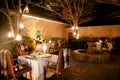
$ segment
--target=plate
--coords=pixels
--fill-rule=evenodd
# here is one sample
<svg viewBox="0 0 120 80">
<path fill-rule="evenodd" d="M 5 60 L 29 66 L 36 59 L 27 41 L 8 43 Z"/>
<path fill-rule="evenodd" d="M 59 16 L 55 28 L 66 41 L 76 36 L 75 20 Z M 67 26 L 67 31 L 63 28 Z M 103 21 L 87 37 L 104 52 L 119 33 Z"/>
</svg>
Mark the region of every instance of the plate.
<svg viewBox="0 0 120 80">
<path fill-rule="evenodd" d="M 43 58 L 47 58 L 53 56 L 50 54 L 44 54 L 40 56 Z"/>
<path fill-rule="evenodd" d="M 30 59 L 34 59 L 36 57 L 34 56 L 26 56 L 26 58 Z"/>
</svg>

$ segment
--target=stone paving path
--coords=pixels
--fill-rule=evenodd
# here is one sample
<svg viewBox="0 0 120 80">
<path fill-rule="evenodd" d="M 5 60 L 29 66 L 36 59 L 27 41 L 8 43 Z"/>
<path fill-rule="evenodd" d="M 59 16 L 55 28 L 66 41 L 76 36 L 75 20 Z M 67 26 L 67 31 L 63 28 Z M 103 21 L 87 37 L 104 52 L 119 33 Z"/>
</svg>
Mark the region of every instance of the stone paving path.
<svg viewBox="0 0 120 80">
<path fill-rule="evenodd" d="M 60 75 L 58 80 L 120 80 L 120 55 L 111 55 L 110 60 L 108 63 L 86 63 L 75 60 L 75 59 L 71 54 L 71 58 L 70 61 L 71 59 L 71 64 L 70 68 Z M 54 77 L 52 77 L 48 79 L 46 80 L 56 80 L 56 78 Z"/>
</svg>

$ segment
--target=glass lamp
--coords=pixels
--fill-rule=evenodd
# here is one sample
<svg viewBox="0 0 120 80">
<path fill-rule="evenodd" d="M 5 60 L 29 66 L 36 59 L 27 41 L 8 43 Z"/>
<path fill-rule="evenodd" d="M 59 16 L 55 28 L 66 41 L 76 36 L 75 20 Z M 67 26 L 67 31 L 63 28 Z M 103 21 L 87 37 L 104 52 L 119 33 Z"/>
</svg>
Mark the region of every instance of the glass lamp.
<svg viewBox="0 0 120 80">
<path fill-rule="evenodd" d="M 15 39 L 18 41 L 22 40 L 21 34 L 20 36 L 18 33 Z"/>
</svg>

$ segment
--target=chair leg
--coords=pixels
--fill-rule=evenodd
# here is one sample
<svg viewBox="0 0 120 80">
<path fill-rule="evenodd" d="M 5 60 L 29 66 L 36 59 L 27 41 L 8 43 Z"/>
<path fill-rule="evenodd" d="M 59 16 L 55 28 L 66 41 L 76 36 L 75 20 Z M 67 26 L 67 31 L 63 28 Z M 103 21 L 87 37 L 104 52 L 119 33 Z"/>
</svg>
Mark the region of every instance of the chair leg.
<svg viewBox="0 0 120 80">
<path fill-rule="evenodd" d="M 9 80 L 9 75 L 7 70 L 6 76 L 6 80 Z"/>
<path fill-rule="evenodd" d="M 14 74 L 13 76 L 13 80 L 17 80 L 16 76 Z"/>
<path fill-rule="evenodd" d="M 7 80 L 9 80 L 9 76 L 7 74 L 6 79 Z"/>
<path fill-rule="evenodd" d="M 32 72 L 30 70 L 30 80 L 32 80 L 32 74 L 31 76 Z"/>
<path fill-rule="evenodd" d="M 59 80 L 59 75 L 61 74 L 57 73 L 56 76 L 56 80 Z"/>
<path fill-rule="evenodd" d="M 14 76 L 13 80 L 17 80 L 16 76 L 15 78 Z"/>
<path fill-rule="evenodd" d="M 46 70 L 44 70 L 44 80 L 46 80 Z"/>
</svg>

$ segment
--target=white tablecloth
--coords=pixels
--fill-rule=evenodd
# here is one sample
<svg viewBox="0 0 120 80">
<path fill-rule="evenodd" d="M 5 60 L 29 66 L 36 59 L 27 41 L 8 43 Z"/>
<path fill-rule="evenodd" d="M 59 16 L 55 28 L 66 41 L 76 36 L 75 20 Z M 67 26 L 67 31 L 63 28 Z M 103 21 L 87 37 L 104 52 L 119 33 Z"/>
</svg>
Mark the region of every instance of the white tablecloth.
<svg viewBox="0 0 120 80">
<path fill-rule="evenodd" d="M 49 57 L 45 57 L 43 53 L 42 55 L 36 55 L 34 56 L 38 57 L 33 59 L 29 57 L 31 56 L 29 55 L 18 56 L 18 62 L 20 63 L 24 61 L 26 61 L 30 64 L 29 65 L 32 69 L 32 78 L 35 80 L 42 74 L 44 74 L 44 67 L 45 67 L 47 62 L 45 61 L 49 60 L 54 62 L 58 62 L 57 61 L 58 56 L 56 55 L 51 55 L 51 57 L 47 56 Z"/>
</svg>

